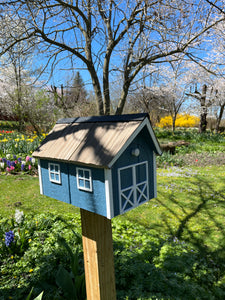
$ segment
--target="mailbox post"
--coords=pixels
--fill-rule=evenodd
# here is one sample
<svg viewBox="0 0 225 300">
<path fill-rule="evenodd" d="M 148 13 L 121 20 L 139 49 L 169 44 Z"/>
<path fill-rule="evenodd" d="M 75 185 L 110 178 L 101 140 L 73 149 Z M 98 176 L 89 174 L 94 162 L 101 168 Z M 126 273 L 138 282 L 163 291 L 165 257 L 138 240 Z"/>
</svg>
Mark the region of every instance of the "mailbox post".
<svg viewBox="0 0 225 300">
<path fill-rule="evenodd" d="M 156 163 L 155 156 L 162 153 L 159 144 L 151 126 L 148 114 L 138 114 L 115 116 L 106 116 L 75 118 L 62 119 L 57 122 L 52 130 L 33 154 L 39 160 L 39 173 L 40 193 L 80 208 L 81 216 L 87 298 L 89 300 L 115 300 L 116 296 L 114 266 L 111 219 L 132 209 L 146 202 L 150 199 L 156 197 Z"/>
<path fill-rule="evenodd" d="M 111 220 L 107 218 L 85 210 L 81 209 L 82 235 L 84 258 L 85 274 L 86 284 L 87 300 L 116 300 L 115 276 L 114 267 L 113 246 L 112 235 Z"/>
</svg>

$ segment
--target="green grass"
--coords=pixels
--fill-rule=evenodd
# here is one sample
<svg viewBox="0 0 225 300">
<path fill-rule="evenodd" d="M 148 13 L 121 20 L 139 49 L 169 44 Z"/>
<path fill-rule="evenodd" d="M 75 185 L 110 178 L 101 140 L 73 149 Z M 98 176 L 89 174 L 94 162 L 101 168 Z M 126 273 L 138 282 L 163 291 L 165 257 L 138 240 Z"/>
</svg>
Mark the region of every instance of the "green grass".
<svg viewBox="0 0 225 300">
<path fill-rule="evenodd" d="M 209 300 L 225 300 L 225 169 L 224 165 L 225 147 L 224 135 L 214 135 L 210 133 L 199 135 L 193 130 L 178 131 L 174 134 L 170 132 L 155 130 L 160 140 L 174 141 L 182 139 L 190 142 L 189 149 L 180 149 L 177 155 L 166 155 L 162 157 L 159 166 L 165 166 L 157 169 L 157 184 L 158 196 L 141 206 L 112 220 L 117 294 L 117 300 Z M 0 179 L 0 300 L 12 299 L 16 300 L 25 299 L 33 286 L 35 296 L 44 290 L 43 300 L 66 299 L 54 281 L 61 264 L 70 272 L 71 268 L 67 253 L 60 247 L 57 239 L 59 235 L 63 236 L 74 250 L 79 249 L 79 258 L 82 266 L 82 247 L 80 235 L 81 230 L 79 209 L 70 205 L 45 196 L 40 195 L 38 177 L 26 175 L 8 175 L 2 172 Z M 26 240 L 22 255 L 11 254 L 4 244 L 4 233 L 13 227 L 15 232 L 17 227 L 13 226 L 14 215 L 17 208 L 25 213 L 25 220 L 20 232 L 24 231 Z M 72 229 L 75 231 L 78 242 L 74 237 Z"/>
<path fill-rule="evenodd" d="M 158 169 L 158 197 L 139 207 L 119 217 L 143 225 L 148 228 L 153 236 L 171 236 L 191 242 L 205 245 L 211 249 L 219 249 L 223 243 L 225 223 L 225 170 L 223 166 L 213 166 L 215 167 L 195 168 L 190 169 L 186 168 Z M 23 210 L 25 214 L 39 214 L 43 212 L 56 212 L 63 215 L 74 213 L 79 215 L 79 209 L 73 206 L 45 196 L 40 195 L 39 188 L 38 177 L 26 176 L 0 175 L 0 182 L 1 191 L 0 195 L 1 217 L 10 217 L 14 215 L 15 209 Z"/>
<path fill-rule="evenodd" d="M 215 167 L 195 168 L 173 168 L 169 170 L 158 169 L 158 197 L 141 206 L 136 209 L 131 211 L 124 216 L 133 222 L 137 222 L 143 225 L 150 230 L 151 234 L 158 237 L 166 236 L 176 237 L 194 244 L 200 247 L 205 246 L 213 251 L 218 250 L 222 251 L 225 246 L 225 242 L 224 238 L 225 234 L 225 170 L 224 166 L 213 166 Z"/>
<path fill-rule="evenodd" d="M 71 205 L 68 205 L 62 202 L 48 197 L 40 194 L 39 184 L 38 177 L 34 177 L 26 175 L 0 175 L 0 205 L 1 209 L 0 214 L 3 217 L 11 217 L 14 215 L 15 209 L 23 210 L 27 214 L 39 214 L 45 212 L 57 212 L 62 214 L 73 213 L 78 213 L 79 209 Z"/>
</svg>

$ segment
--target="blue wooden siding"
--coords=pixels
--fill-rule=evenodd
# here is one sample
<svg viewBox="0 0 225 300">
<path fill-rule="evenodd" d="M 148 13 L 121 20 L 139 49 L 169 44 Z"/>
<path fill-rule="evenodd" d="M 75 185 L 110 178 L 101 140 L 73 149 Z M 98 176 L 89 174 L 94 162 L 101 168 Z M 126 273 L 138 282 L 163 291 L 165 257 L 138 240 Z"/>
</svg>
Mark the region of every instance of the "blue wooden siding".
<svg viewBox="0 0 225 300">
<path fill-rule="evenodd" d="M 146 128 L 143 129 L 122 154 L 112 167 L 112 176 L 113 188 L 114 210 L 114 217 L 120 214 L 119 198 L 118 181 L 118 168 L 124 167 L 146 161 L 148 162 L 148 168 L 149 190 L 149 199 L 154 197 L 154 179 L 153 156 L 153 146 Z M 136 157 L 131 154 L 133 149 L 138 148 L 140 151 L 140 155 Z M 125 180 L 129 181 L 131 178 L 128 176 L 126 176 Z M 129 185 L 129 182 L 126 183 Z"/>
<path fill-rule="evenodd" d="M 61 182 L 61 184 L 51 182 L 49 179 L 48 163 L 53 161 L 45 160 L 40 160 L 41 168 L 42 180 L 43 194 L 45 195 L 70 204 L 69 182 L 68 181 L 68 165 L 65 163 L 60 162 Z"/>
<path fill-rule="evenodd" d="M 82 167 L 82 168 L 91 170 L 93 188 L 92 192 L 85 191 L 81 190 L 79 190 L 77 186 L 76 173 L 76 165 L 70 164 L 69 165 L 69 175 L 70 173 L 69 180 L 70 184 L 71 202 L 73 205 L 101 215 L 106 216 L 106 205 L 105 192 L 105 188 L 104 169 L 99 169 L 87 167 Z"/>
<path fill-rule="evenodd" d="M 61 162 L 56 162 L 60 165 L 61 179 L 61 184 L 54 183 L 49 180 L 48 163 L 53 161 L 47 160 L 40 160 L 41 167 L 41 171 L 43 188 L 43 194 L 53 198 L 73 205 L 104 216 L 107 216 L 106 202 L 105 191 L 105 186 L 104 169 L 99 169 L 87 167 L 82 167 L 82 168 L 91 170 L 93 188 L 92 192 L 84 191 L 78 189 L 77 185 L 76 172 L 76 168 L 81 167 L 74 164 L 65 163 Z"/>
<path fill-rule="evenodd" d="M 135 170 L 140 183 L 145 180 L 144 169 L 143 170 L 145 164 L 139 164 L 147 161 L 148 169 L 148 177 L 149 187 L 148 191 L 149 199 L 154 198 L 156 192 L 155 175 L 155 162 L 153 150 L 154 146 L 152 140 L 149 135 L 148 129 L 144 127 L 127 148 L 119 157 L 112 167 L 110 174 L 112 186 L 109 183 L 110 188 L 107 195 L 107 202 L 106 199 L 105 174 L 105 169 L 81 166 L 74 164 L 62 162 L 56 162 L 60 165 L 61 177 L 61 184 L 54 183 L 49 180 L 48 163 L 55 161 L 41 159 L 40 161 L 43 193 L 45 195 L 87 210 L 110 218 L 121 214 L 120 207 L 120 201 L 118 175 L 118 169 L 125 167 L 139 165 Z M 77 185 L 76 172 L 77 167 L 91 170 L 93 188 L 91 192 L 78 189 Z M 124 169 L 123 178 L 121 176 L 121 188 L 128 186 L 131 186 L 132 182 L 128 169 Z M 140 152 L 139 156 L 132 155 L 132 150 L 134 150 L 139 148 Z M 110 203 L 113 203 L 113 209 L 110 208 Z M 113 198 L 109 202 L 109 197 Z M 142 202 L 145 202 L 144 197 Z M 141 200 L 138 204 L 141 204 Z"/>
</svg>

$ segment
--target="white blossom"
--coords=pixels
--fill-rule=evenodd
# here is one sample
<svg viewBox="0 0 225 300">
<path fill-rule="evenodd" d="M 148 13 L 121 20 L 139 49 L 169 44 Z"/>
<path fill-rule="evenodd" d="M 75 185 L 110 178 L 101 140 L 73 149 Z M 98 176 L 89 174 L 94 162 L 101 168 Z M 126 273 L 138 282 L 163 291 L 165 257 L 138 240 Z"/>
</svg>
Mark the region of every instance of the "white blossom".
<svg viewBox="0 0 225 300">
<path fill-rule="evenodd" d="M 15 220 L 17 224 L 19 224 L 23 221 L 24 215 L 23 211 L 17 210 L 15 212 Z"/>
</svg>

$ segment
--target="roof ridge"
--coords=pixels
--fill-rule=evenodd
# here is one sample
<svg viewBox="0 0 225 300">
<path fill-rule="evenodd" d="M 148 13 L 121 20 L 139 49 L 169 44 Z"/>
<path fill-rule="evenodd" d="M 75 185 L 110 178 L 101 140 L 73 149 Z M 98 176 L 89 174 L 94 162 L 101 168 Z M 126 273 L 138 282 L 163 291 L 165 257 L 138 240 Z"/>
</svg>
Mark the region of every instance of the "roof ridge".
<svg viewBox="0 0 225 300">
<path fill-rule="evenodd" d="M 139 121 L 143 121 L 146 117 L 150 118 L 149 117 L 148 113 L 137 113 L 135 114 L 128 114 L 118 115 L 98 116 L 81 117 L 71 118 L 64 118 L 60 119 L 55 123 L 58 124 L 62 124 L 81 123 L 89 123 L 108 122 L 120 122 Z"/>
</svg>

